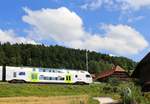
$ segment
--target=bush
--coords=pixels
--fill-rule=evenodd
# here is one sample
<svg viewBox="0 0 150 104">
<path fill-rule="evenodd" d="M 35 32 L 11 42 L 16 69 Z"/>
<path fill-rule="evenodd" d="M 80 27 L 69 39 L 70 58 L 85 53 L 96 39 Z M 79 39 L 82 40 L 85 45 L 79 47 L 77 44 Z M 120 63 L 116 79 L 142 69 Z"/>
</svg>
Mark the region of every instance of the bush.
<svg viewBox="0 0 150 104">
<path fill-rule="evenodd" d="M 108 83 L 112 85 L 110 86 L 117 86 L 122 82 L 120 80 L 114 77 L 108 79 Z"/>
<path fill-rule="evenodd" d="M 121 95 L 123 104 L 133 104 L 134 100 L 132 93 L 130 88 L 127 88 L 123 90 Z"/>
</svg>

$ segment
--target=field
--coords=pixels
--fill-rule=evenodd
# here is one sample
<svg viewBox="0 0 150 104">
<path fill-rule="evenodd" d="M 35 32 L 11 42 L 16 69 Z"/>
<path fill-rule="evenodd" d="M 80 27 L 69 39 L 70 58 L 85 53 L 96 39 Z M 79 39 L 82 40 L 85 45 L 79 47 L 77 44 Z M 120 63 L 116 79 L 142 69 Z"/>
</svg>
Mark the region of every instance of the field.
<svg viewBox="0 0 150 104">
<path fill-rule="evenodd" d="M 85 104 L 87 104 L 88 98 L 88 96 L 57 96 L 53 97 L 13 97 L 9 98 L 11 97 L 0 98 L 0 104 L 82 104 L 80 103 Z"/>
<path fill-rule="evenodd" d="M 48 84 L 14 84 L 4 83 L 0 83 L 0 104 L 41 104 L 42 101 L 42 104 L 60 104 L 60 102 L 64 102 L 64 104 L 98 104 L 98 102 L 93 100 L 92 97 L 102 96 L 106 96 L 111 97 L 118 100 L 121 100 L 121 91 L 125 88 L 130 87 L 134 96 L 134 97 L 139 103 L 140 104 L 150 104 L 150 98 L 149 94 L 145 96 L 142 96 L 142 93 L 140 92 L 140 88 L 136 86 L 132 83 L 122 83 L 118 85 L 114 85 L 106 83 L 99 84 L 83 85 L 68 85 Z"/>
<path fill-rule="evenodd" d="M 96 93 L 96 89 L 95 91 L 94 90 L 92 87 L 91 89 L 89 85 L 67 85 L 49 84 L 14 84 L 4 83 L 0 83 L 0 104 L 41 104 L 42 101 L 45 104 L 60 104 L 61 101 L 61 104 L 98 104 L 98 102 L 93 100 L 91 95 L 94 91 L 95 93 Z"/>
</svg>

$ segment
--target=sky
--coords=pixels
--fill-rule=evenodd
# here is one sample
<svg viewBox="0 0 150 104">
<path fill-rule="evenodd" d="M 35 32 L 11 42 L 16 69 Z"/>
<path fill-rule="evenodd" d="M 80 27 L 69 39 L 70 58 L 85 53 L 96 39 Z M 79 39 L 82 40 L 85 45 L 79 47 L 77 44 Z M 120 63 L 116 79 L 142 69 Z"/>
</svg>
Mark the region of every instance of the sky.
<svg viewBox="0 0 150 104">
<path fill-rule="evenodd" d="M 80 49 L 86 49 L 90 51 L 94 51 L 102 53 L 109 54 L 115 56 L 120 56 L 127 57 L 135 61 L 140 61 L 150 50 L 150 33 L 149 29 L 150 25 L 150 0 L 1 0 L 0 7 L 0 43 L 10 42 L 12 44 L 18 43 L 31 44 L 59 45 L 71 48 Z"/>
</svg>

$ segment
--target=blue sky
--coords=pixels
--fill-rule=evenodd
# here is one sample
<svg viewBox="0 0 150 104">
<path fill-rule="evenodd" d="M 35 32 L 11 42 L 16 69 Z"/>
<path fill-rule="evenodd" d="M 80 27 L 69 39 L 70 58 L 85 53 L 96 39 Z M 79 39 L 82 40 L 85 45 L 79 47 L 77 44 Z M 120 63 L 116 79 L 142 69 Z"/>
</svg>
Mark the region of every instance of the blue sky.
<svg viewBox="0 0 150 104">
<path fill-rule="evenodd" d="M 100 52 L 118 56 L 124 56 L 132 59 L 136 61 L 140 61 L 142 57 L 149 52 L 150 48 L 149 44 L 150 38 L 149 32 L 150 22 L 149 20 L 150 16 L 149 9 L 150 11 L 150 0 L 88 0 L 28 0 L 1 0 L 0 7 L 0 40 L 3 44 L 8 41 L 13 44 L 14 43 L 26 43 L 37 44 L 54 45 L 56 44 L 72 48 L 88 49 L 88 50 Z"/>
</svg>

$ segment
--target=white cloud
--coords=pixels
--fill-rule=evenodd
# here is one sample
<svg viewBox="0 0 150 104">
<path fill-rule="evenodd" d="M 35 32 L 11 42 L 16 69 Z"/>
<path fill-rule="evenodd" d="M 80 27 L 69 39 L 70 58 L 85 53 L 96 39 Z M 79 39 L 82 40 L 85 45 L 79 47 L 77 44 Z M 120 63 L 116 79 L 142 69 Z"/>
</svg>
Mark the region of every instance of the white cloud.
<svg viewBox="0 0 150 104">
<path fill-rule="evenodd" d="M 145 18 L 144 16 L 139 16 L 135 17 L 130 17 L 127 22 L 129 22 L 129 23 L 141 20 Z"/>
<path fill-rule="evenodd" d="M 150 0 L 87 0 L 87 2 L 85 4 L 81 5 L 81 8 L 87 10 L 95 10 L 101 7 L 102 6 L 106 7 L 110 9 L 116 9 L 124 11 L 128 10 L 132 11 L 130 10 L 138 10 L 144 7 L 150 7 Z"/>
<path fill-rule="evenodd" d="M 82 5 L 81 6 L 82 9 L 89 10 L 87 9 L 91 10 L 95 10 L 101 7 L 102 3 L 102 0 L 91 0 L 86 3 Z"/>
<path fill-rule="evenodd" d="M 13 44 L 15 43 L 19 43 L 30 44 L 36 44 L 36 42 L 28 38 L 22 37 L 16 35 L 13 30 L 7 30 L 5 31 L 0 29 L 0 42 L 3 43 L 9 42 Z"/>
<path fill-rule="evenodd" d="M 26 14 L 27 15 L 23 16 L 23 21 L 24 21 L 32 26 L 31 30 L 29 31 L 30 37 L 31 37 L 38 40 L 53 40 L 59 44 L 60 43 L 68 47 L 74 48 L 87 49 L 96 51 L 105 50 L 110 51 L 114 54 L 124 55 L 135 54 L 141 51 L 148 46 L 148 43 L 144 38 L 140 32 L 129 26 L 120 24 L 121 25 L 104 25 L 100 28 L 106 32 L 103 34 L 97 34 L 89 33 L 84 30 L 83 23 L 82 19 L 74 12 L 71 11 L 64 7 L 60 7 L 62 8 L 54 9 L 43 9 L 34 11 L 29 9 L 25 9 Z M 37 34 L 32 34 L 35 33 Z"/>
<path fill-rule="evenodd" d="M 123 54 L 127 53 L 128 55 L 128 52 L 132 54 L 138 53 L 138 52 L 142 50 L 148 46 L 148 43 L 144 38 L 141 33 L 140 33 L 136 30 L 133 28 L 129 26 L 120 24 L 121 25 L 104 25 L 103 28 L 106 32 L 105 35 L 107 37 L 103 37 L 107 40 L 106 43 L 107 44 L 106 47 L 108 44 L 108 49 L 110 49 L 114 51 L 116 50 L 118 53 L 123 53 Z M 110 42 L 110 46 L 109 44 L 108 42 Z"/>
<path fill-rule="evenodd" d="M 38 37 L 39 40 L 44 39 L 52 39 L 58 41 L 69 41 L 82 38 L 85 33 L 84 34 L 83 27 L 83 23 L 81 19 L 77 14 L 73 12 L 68 10 L 67 8 L 63 7 L 56 9 L 42 9 L 37 11 L 33 11 L 29 9 L 26 8 L 24 9 L 27 14 L 28 15 L 23 16 L 23 21 L 24 21 L 29 24 L 33 26 L 34 30 L 29 31 L 31 37 L 35 39 Z M 36 32 L 36 37 L 35 35 Z"/>
<path fill-rule="evenodd" d="M 118 9 L 120 9 L 124 11 L 129 10 L 129 11 L 134 10 L 138 10 L 145 7 L 150 7 L 150 0 L 104 0 L 103 3 L 103 4 L 107 6 L 112 6 L 109 8 L 113 8 L 111 7 Z"/>
<path fill-rule="evenodd" d="M 102 50 L 102 49 L 111 51 L 116 54 L 121 55 L 136 54 L 141 51 L 148 46 L 148 42 L 143 38 L 141 34 L 134 29 L 126 25 L 106 25 L 102 27 L 105 31 L 104 37 L 100 36 L 99 34 L 91 35 L 83 41 L 82 40 L 74 41 L 70 43 L 70 46 L 77 48 L 86 49 L 97 51 Z"/>
<path fill-rule="evenodd" d="M 143 7 L 150 7 L 150 0 L 125 0 L 123 1 L 127 3 L 127 6 L 128 4 L 130 8 L 131 7 L 137 10 L 138 9 L 142 8 Z"/>
</svg>

